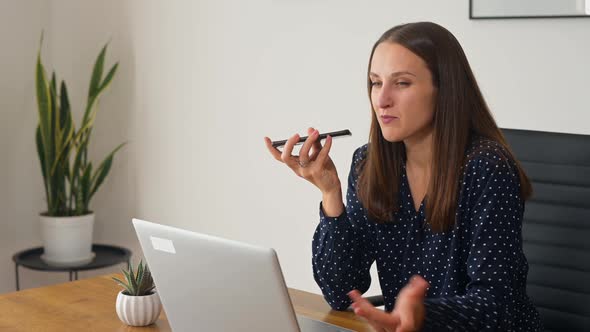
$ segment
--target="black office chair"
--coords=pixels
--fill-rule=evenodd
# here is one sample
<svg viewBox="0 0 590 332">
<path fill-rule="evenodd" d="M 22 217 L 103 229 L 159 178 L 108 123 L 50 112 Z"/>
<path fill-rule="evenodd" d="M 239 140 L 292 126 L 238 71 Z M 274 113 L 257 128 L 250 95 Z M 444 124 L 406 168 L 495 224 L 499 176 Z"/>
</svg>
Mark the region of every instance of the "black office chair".
<svg viewBox="0 0 590 332">
<path fill-rule="evenodd" d="M 590 331 L 590 135 L 565 134 L 523 130 L 502 129 L 509 143 L 533 184 L 534 193 L 532 199 L 526 203 L 523 226 L 524 249 L 529 265 L 527 292 L 539 310 L 545 329 L 549 331 Z"/>
<path fill-rule="evenodd" d="M 527 202 L 524 215 L 523 228 L 524 248 L 529 264 L 527 291 L 539 311 L 546 331 L 590 331 L 590 135 L 565 134 L 513 129 L 502 129 L 510 145 L 532 182 L 534 193 L 532 199 Z M 368 298 L 374 306 L 384 305 L 383 296 L 373 296 Z"/>
</svg>

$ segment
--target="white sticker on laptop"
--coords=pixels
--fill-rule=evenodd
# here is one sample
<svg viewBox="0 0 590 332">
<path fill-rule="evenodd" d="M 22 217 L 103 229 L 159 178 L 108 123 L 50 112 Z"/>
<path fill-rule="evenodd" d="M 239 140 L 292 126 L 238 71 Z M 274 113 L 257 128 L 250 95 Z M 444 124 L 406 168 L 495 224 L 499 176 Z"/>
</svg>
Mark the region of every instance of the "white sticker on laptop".
<svg viewBox="0 0 590 332">
<path fill-rule="evenodd" d="M 171 240 L 150 236 L 150 238 L 153 248 L 156 250 L 162 251 L 174 254 L 176 253 L 173 243 Z"/>
</svg>

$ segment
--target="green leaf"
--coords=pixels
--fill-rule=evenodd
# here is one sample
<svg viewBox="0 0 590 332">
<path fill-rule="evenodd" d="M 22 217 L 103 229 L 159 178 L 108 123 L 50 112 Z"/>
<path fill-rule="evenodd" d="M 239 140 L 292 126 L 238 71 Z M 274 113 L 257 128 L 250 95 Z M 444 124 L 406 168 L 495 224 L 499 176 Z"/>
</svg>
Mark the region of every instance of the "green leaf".
<svg viewBox="0 0 590 332">
<path fill-rule="evenodd" d="M 49 209 L 50 199 L 48 189 L 48 181 L 45 162 L 44 150 L 43 143 L 41 135 L 41 130 L 39 125 L 37 126 L 36 135 L 36 145 L 41 167 L 43 177 L 43 181 L 45 189 L 45 192 L 48 203 L 48 211 Z"/>
<path fill-rule="evenodd" d="M 124 293 L 125 291 L 128 295 L 132 295 L 133 293 L 133 291 L 128 284 L 121 280 L 115 277 L 113 277 L 111 278 L 121 286 L 124 288 Z"/>
<path fill-rule="evenodd" d="M 82 208 L 82 213 L 86 213 L 89 212 L 88 206 L 89 200 L 89 196 L 91 184 L 92 164 L 93 163 L 89 163 L 84 171 L 82 178 L 80 180 L 80 185 L 82 189 L 82 198 L 83 204 L 81 208 Z"/>
<path fill-rule="evenodd" d="M 143 263 L 143 260 L 141 260 L 138 265 L 136 271 L 133 270 L 133 266 L 129 265 L 128 269 L 122 270 L 125 277 L 126 282 L 114 277 L 111 278 L 121 285 L 128 288 L 129 295 L 138 296 L 142 296 L 150 294 L 154 291 L 155 287 L 151 273 L 149 269 L 148 265 Z"/>
<path fill-rule="evenodd" d="M 134 275 L 133 266 L 130 266 L 129 269 L 129 274 L 132 287 L 135 290 L 134 295 L 137 295 L 138 285 Z"/>
<path fill-rule="evenodd" d="M 75 137 L 73 141 L 78 143 L 74 160 L 74 164 L 72 170 L 73 174 L 80 176 L 81 176 L 82 158 L 84 150 L 86 149 L 88 144 L 88 140 L 77 140 Z"/>
<path fill-rule="evenodd" d="M 56 149 L 56 144 L 58 143 L 55 139 L 57 132 L 57 126 L 58 128 L 57 119 L 58 116 L 56 110 L 57 97 L 56 84 L 56 76 L 53 70 L 52 74 L 49 87 L 50 97 L 51 102 L 50 105 L 51 116 L 50 121 L 50 133 L 52 140 L 53 144 L 49 144 L 49 148 L 51 149 L 53 154 Z"/>
<path fill-rule="evenodd" d="M 51 155 L 49 152 L 49 147 L 51 140 L 50 134 L 51 132 L 51 97 L 45 76 L 45 70 L 41 61 L 41 54 L 39 49 L 36 71 L 36 90 L 38 107 L 39 125 L 44 149 L 45 165 L 46 174 L 49 174 L 48 166 L 52 164 L 53 160 Z"/>
<path fill-rule="evenodd" d="M 127 286 L 127 284 L 118 278 L 114 277 L 112 277 L 113 280 L 125 287 Z"/>
<path fill-rule="evenodd" d="M 136 287 L 135 289 L 133 285 L 134 283 L 132 277 L 130 276 L 130 272 L 126 271 L 123 271 L 127 281 L 127 285 L 129 290 L 129 295 L 135 295 L 136 293 Z"/>
<path fill-rule="evenodd" d="M 88 98 L 95 96 L 100 86 L 100 81 L 101 83 L 102 78 L 104 63 L 105 56 L 108 44 L 105 44 L 102 49 L 97 58 L 94 65 L 90 83 Z"/>
<path fill-rule="evenodd" d="M 90 138 L 96 118 L 98 97 L 112 82 L 118 69 L 118 63 L 112 66 L 103 78 L 106 55 L 109 42 L 105 44 L 98 55 L 93 66 L 88 95 L 88 100 L 79 131 L 74 123 L 67 87 L 65 81 L 58 82 L 57 74 L 53 71 L 49 83 L 41 57 L 43 38 L 42 32 L 38 53 L 35 72 L 35 80 L 38 114 L 39 120 L 35 135 L 36 146 L 44 179 L 44 185 L 47 198 L 48 210 L 49 215 L 78 215 L 87 213 L 90 200 L 104 181 L 112 166 L 114 155 L 123 144 L 117 148 L 106 157 L 96 170 L 88 160 L 88 151 Z"/>
<path fill-rule="evenodd" d="M 69 166 L 69 161 L 71 149 L 70 147 L 73 139 L 75 129 L 73 123 L 67 90 L 64 80 L 61 84 L 59 118 L 59 126 L 61 134 L 56 141 L 59 143 L 56 152 L 56 157 L 51 168 L 52 175 L 58 165 Z M 69 171 L 66 175 L 70 178 Z"/>
<path fill-rule="evenodd" d="M 137 278 L 138 290 L 138 295 L 142 295 L 143 285 L 143 276 L 144 278 L 143 272 L 144 274 L 142 262 L 141 260 L 138 266 L 136 278 Z"/>
<path fill-rule="evenodd" d="M 69 98 L 65 81 L 62 81 L 60 88 L 60 128 L 63 128 L 67 136 L 70 131 L 74 129 Z"/>
<path fill-rule="evenodd" d="M 97 96 L 109 85 L 114 76 L 116 72 L 118 67 L 118 63 L 116 63 L 110 70 L 107 74 L 98 91 Z"/>
<path fill-rule="evenodd" d="M 128 289 L 130 290 L 130 295 L 131 295 L 135 294 L 136 290 L 133 287 L 133 282 L 131 280 L 131 276 L 130 276 L 128 271 L 124 271 L 124 274 L 126 278 L 127 282 Z"/>
<path fill-rule="evenodd" d="M 86 122 L 86 120 L 90 115 L 91 110 L 99 90 L 103 72 L 104 62 L 106 52 L 108 44 L 108 42 L 102 49 L 96 60 L 94 65 L 89 88 L 88 95 L 88 105 L 86 109 L 85 113 L 83 117 L 83 122 Z"/>
<path fill-rule="evenodd" d="M 55 191 L 54 195 L 55 203 L 55 215 L 64 215 L 66 212 L 66 201 L 67 203 L 66 194 L 66 185 L 65 176 L 64 172 L 63 167 L 58 167 L 52 177 L 54 177 L 54 185 Z"/>
<path fill-rule="evenodd" d="M 96 193 L 98 189 L 101 185 L 108 174 L 112 165 L 115 153 L 127 143 L 122 143 L 113 150 L 103 161 L 99 166 L 96 171 L 92 179 L 92 184 L 93 182 L 92 188 L 90 194 L 90 198 Z"/>
<path fill-rule="evenodd" d="M 142 293 L 144 295 L 150 294 L 153 290 L 155 287 L 151 273 L 147 264 L 146 263 L 144 270 L 143 286 Z"/>
</svg>

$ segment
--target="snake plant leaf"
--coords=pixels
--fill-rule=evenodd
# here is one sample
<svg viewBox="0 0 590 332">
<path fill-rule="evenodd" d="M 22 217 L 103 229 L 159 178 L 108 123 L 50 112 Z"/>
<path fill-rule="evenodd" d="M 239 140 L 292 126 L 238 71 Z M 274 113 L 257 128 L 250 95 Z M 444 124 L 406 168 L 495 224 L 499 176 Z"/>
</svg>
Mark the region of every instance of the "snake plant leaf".
<svg viewBox="0 0 590 332">
<path fill-rule="evenodd" d="M 64 135 L 63 138 L 63 145 L 69 145 L 75 131 L 75 126 L 73 121 L 67 88 L 65 81 L 62 81 L 60 88 L 60 127 L 63 128 Z"/>
<path fill-rule="evenodd" d="M 67 201 L 66 183 L 66 179 L 63 167 L 57 167 L 55 174 L 55 185 L 56 191 L 55 195 L 56 199 L 55 204 L 55 212 L 60 215 L 66 214 L 65 208 L 65 204 Z"/>
<path fill-rule="evenodd" d="M 48 189 L 47 175 L 46 170 L 44 149 L 43 142 L 41 134 L 41 129 L 39 125 L 37 126 L 36 135 L 36 145 L 41 167 L 43 177 L 43 181 L 45 189 L 46 196 L 48 200 L 51 198 L 48 194 L 49 190 Z"/>
<path fill-rule="evenodd" d="M 88 139 L 81 141 L 77 141 L 79 140 L 75 139 L 78 143 L 79 144 L 76 151 L 73 167 L 71 171 L 72 173 L 72 178 L 75 179 L 81 176 L 81 168 L 83 152 L 85 151 L 88 145 L 89 140 Z"/>
<path fill-rule="evenodd" d="M 117 70 L 119 64 L 117 62 L 110 70 L 105 77 L 104 81 L 101 84 L 97 94 L 98 95 L 105 89 L 109 86 Z"/>
<path fill-rule="evenodd" d="M 88 204 L 89 200 L 89 196 L 91 185 L 92 163 L 88 163 L 86 168 L 84 171 L 82 178 L 80 180 L 80 184 L 82 188 L 83 206 L 83 208 L 82 213 L 86 213 L 89 211 L 86 211 Z"/>
<path fill-rule="evenodd" d="M 50 141 L 51 115 L 51 99 L 47 81 L 45 77 L 45 70 L 42 64 L 40 50 L 38 56 L 36 70 L 36 90 L 38 107 L 39 123 L 41 131 L 41 137 L 43 142 L 44 152 L 46 163 L 45 162 L 46 174 L 49 174 L 48 166 L 50 165 L 53 159 L 50 155 L 48 146 Z"/>
<path fill-rule="evenodd" d="M 118 146 L 102 161 L 92 178 L 92 189 L 90 193 L 91 198 L 96 192 L 101 185 L 108 174 L 111 168 L 115 153 L 127 143 L 123 143 Z"/>
<path fill-rule="evenodd" d="M 78 189 L 76 195 L 76 215 L 82 215 L 88 213 L 88 204 L 87 206 L 88 198 L 88 193 L 90 189 L 90 175 L 92 171 L 92 164 L 88 163 L 82 172 L 82 176 L 77 180 L 79 181 L 78 185 Z"/>
<path fill-rule="evenodd" d="M 73 122 L 67 89 L 65 82 L 62 80 L 60 88 L 60 99 L 59 122 L 59 126 L 61 133 L 60 137 L 58 138 L 58 142 L 60 142 L 59 147 L 56 152 L 56 157 L 50 172 L 53 173 L 58 165 L 63 162 L 62 158 L 68 156 L 71 149 L 70 146 L 74 137 L 75 129 Z M 69 162 L 64 163 L 69 166 Z M 65 173 L 68 175 L 69 171 Z"/>
<path fill-rule="evenodd" d="M 111 168 L 115 151 L 108 155 L 96 170 L 88 160 L 88 152 L 89 142 L 97 112 L 96 106 L 100 93 L 110 85 L 118 69 L 118 62 L 113 66 L 103 78 L 103 74 L 108 43 L 104 45 L 94 63 L 88 94 L 88 101 L 79 131 L 74 123 L 66 83 L 62 80 L 59 87 L 56 73 L 52 72 L 49 82 L 41 57 L 41 51 L 43 39 L 43 33 L 40 42 L 35 70 L 35 84 L 39 119 L 35 134 L 36 147 L 41 166 L 47 203 L 47 215 L 62 216 L 81 215 L 89 212 L 88 206 L 91 198 L 105 179 Z"/>
<path fill-rule="evenodd" d="M 96 60 L 94 65 L 90 83 L 88 94 L 88 102 L 86 110 L 83 119 L 83 123 L 89 117 L 90 113 L 93 108 L 93 105 L 98 94 L 98 92 L 102 78 L 104 64 L 104 60 L 108 44 L 107 42 L 103 47 Z"/>
<path fill-rule="evenodd" d="M 75 138 L 75 141 L 87 141 L 90 136 L 90 132 L 92 129 L 96 115 L 96 110 L 91 106 L 90 101 L 87 107 L 87 112 L 88 116 L 85 115 L 84 119 L 83 119 L 81 127 L 78 132 Z M 93 98 L 91 103 L 93 104 L 95 99 L 97 98 Z"/>
<path fill-rule="evenodd" d="M 55 71 L 53 71 L 51 77 L 49 88 L 51 104 L 50 102 L 50 115 L 51 113 L 50 122 L 50 133 L 51 137 L 55 137 L 57 130 L 57 120 L 56 103 L 57 99 L 56 82 L 56 78 Z M 52 151 L 52 155 L 55 152 L 56 148 L 55 144 L 49 144 Z"/>
<path fill-rule="evenodd" d="M 83 206 L 84 202 L 83 189 L 81 183 L 81 177 L 78 177 L 74 179 L 75 183 L 78 184 L 74 187 L 75 195 L 75 202 L 76 206 L 75 211 L 74 210 L 75 215 L 83 215 Z M 77 180 L 79 182 L 77 183 L 76 182 Z"/>
<path fill-rule="evenodd" d="M 89 100 L 92 96 L 96 96 L 96 93 L 99 89 L 102 78 L 104 63 L 105 56 L 108 44 L 107 42 L 103 47 L 96 60 L 93 68 L 93 72 L 91 78 L 88 96 Z"/>
<path fill-rule="evenodd" d="M 83 124 L 81 128 L 78 131 L 73 138 L 73 140 L 76 144 L 77 148 L 77 151 L 81 154 L 83 154 L 84 150 L 80 151 L 81 148 L 88 142 L 88 138 L 86 137 L 85 139 L 84 135 L 85 131 L 88 127 Z"/>
</svg>

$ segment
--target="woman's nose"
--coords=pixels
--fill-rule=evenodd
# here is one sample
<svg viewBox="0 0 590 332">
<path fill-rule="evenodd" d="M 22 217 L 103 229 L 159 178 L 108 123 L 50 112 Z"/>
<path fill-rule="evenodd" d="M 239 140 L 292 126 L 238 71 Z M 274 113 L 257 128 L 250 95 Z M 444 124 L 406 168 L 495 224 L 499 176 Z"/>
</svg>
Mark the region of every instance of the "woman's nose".
<svg viewBox="0 0 590 332">
<path fill-rule="evenodd" d="M 388 90 L 390 89 L 383 88 L 378 91 L 377 100 L 376 99 L 377 104 L 376 106 L 380 109 L 384 109 L 389 108 L 392 106 L 393 100 L 391 93 L 392 92 Z"/>
</svg>

